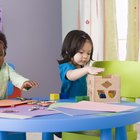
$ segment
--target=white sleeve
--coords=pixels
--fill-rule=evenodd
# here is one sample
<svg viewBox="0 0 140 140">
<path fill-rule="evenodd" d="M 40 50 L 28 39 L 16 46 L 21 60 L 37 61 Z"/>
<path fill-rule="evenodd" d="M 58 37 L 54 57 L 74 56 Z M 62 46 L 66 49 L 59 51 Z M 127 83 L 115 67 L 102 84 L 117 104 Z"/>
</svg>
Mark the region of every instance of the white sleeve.
<svg viewBox="0 0 140 140">
<path fill-rule="evenodd" d="M 9 73 L 10 81 L 12 82 L 14 86 L 18 87 L 20 90 L 22 86 L 25 81 L 29 81 L 30 80 L 26 78 L 19 74 L 13 69 L 9 66 L 8 65 Z"/>
</svg>

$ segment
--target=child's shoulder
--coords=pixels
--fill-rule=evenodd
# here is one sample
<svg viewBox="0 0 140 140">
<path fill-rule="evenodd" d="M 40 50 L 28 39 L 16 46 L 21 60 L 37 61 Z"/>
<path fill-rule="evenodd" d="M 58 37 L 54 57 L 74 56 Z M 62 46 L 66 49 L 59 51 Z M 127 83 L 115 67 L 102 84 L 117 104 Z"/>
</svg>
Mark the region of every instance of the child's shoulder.
<svg viewBox="0 0 140 140">
<path fill-rule="evenodd" d="M 68 62 L 60 64 L 59 63 L 59 68 L 70 68 L 75 69 L 75 67 L 72 63 Z"/>
<path fill-rule="evenodd" d="M 10 63 L 4 62 L 2 66 L 3 69 L 10 69 L 10 68 L 14 69 L 14 65 Z"/>
<path fill-rule="evenodd" d="M 1 70 L 1 72 L 5 72 L 4 73 L 8 71 L 9 67 L 7 63 L 4 62 L 2 65 Z"/>
<path fill-rule="evenodd" d="M 69 62 L 67 62 L 59 64 L 59 66 L 75 66 L 73 64 Z"/>
<path fill-rule="evenodd" d="M 7 63 L 4 62 L 2 65 L 2 69 L 3 68 L 7 67 Z"/>
</svg>

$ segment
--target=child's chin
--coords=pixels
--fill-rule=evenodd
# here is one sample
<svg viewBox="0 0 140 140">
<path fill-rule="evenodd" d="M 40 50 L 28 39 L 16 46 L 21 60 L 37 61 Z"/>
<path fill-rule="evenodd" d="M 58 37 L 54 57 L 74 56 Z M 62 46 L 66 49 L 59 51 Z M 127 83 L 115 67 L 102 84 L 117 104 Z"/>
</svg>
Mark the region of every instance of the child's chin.
<svg viewBox="0 0 140 140">
<path fill-rule="evenodd" d="M 87 63 L 83 63 L 80 65 L 84 66 L 88 64 Z"/>
</svg>

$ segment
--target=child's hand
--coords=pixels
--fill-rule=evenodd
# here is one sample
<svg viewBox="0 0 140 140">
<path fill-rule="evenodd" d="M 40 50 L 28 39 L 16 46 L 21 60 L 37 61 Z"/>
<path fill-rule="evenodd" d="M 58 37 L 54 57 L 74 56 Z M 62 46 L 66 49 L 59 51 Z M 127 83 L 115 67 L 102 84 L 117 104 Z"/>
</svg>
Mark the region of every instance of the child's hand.
<svg viewBox="0 0 140 140">
<path fill-rule="evenodd" d="M 104 71 L 104 68 L 91 67 L 87 67 L 87 70 L 89 74 L 97 74 Z"/>
<path fill-rule="evenodd" d="M 33 81 L 29 80 L 31 81 L 26 81 L 24 82 L 22 87 L 21 90 L 24 88 L 28 90 L 33 87 L 38 87 L 39 86 L 37 82 Z"/>
</svg>

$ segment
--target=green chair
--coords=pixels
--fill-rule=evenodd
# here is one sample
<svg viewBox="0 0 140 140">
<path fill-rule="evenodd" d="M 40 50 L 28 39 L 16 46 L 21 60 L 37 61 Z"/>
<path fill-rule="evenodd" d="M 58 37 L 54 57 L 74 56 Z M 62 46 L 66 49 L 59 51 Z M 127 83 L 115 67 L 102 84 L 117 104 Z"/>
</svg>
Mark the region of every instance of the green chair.
<svg viewBox="0 0 140 140">
<path fill-rule="evenodd" d="M 98 61 L 93 64 L 94 67 L 100 67 L 105 68 L 105 71 L 99 74 L 99 75 L 103 76 L 110 75 L 119 75 L 121 79 L 121 90 L 120 88 L 121 98 L 131 102 L 135 102 L 138 97 L 139 99 L 140 95 L 140 87 L 139 82 L 140 84 L 140 77 L 139 79 L 140 73 L 140 62 L 134 61 Z M 72 132 L 74 133 L 67 132 L 63 132 L 62 136 L 62 140 L 99 140 L 100 138 L 100 131 L 86 131 L 82 132 Z M 136 140 L 137 138 L 137 132 L 134 130 L 133 125 L 130 125 L 126 127 L 127 132 L 127 136 L 128 140 Z M 115 135 L 115 132 L 113 132 L 113 135 Z M 114 131 L 115 131 L 115 129 L 111 130 Z"/>
</svg>

